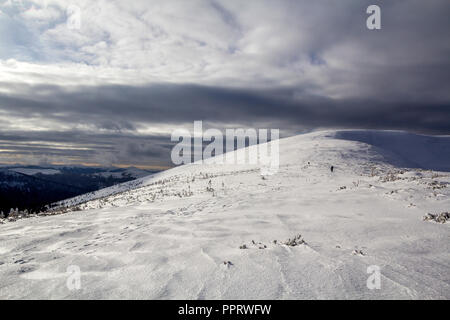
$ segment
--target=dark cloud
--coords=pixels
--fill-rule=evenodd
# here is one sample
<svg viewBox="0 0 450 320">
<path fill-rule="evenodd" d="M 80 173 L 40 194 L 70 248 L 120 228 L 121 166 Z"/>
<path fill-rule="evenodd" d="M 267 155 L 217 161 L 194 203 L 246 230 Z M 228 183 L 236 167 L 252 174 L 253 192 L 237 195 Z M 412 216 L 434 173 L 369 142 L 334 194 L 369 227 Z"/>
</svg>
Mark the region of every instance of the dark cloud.
<svg viewBox="0 0 450 320">
<path fill-rule="evenodd" d="M 236 89 L 190 85 L 177 85 L 161 84 L 148 86 L 118 86 L 84 87 L 68 90 L 57 87 L 46 86 L 44 95 L 35 95 L 30 92 L 42 92 L 40 86 L 32 87 L 21 95 L 10 95 L 0 94 L 0 110 L 9 114 L 53 120 L 63 123 L 90 124 L 99 130 L 106 129 L 118 132 L 123 131 L 135 131 L 138 123 L 149 127 L 160 124 L 184 124 L 199 120 L 214 123 L 260 126 L 269 123 L 283 130 L 324 127 L 338 128 L 406 129 L 414 132 L 450 134 L 450 103 L 435 97 L 421 101 L 408 98 L 403 99 L 394 95 L 382 96 L 379 100 L 356 98 L 335 99 L 315 96 L 298 96 L 296 88 L 263 90 L 249 89 Z M 68 140 L 75 138 L 70 134 Z"/>
<path fill-rule="evenodd" d="M 76 130 L 60 131 L 50 131 L 34 132 L 26 131 L 10 133 L 0 132 L 0 157 L 13 156 L 13 162 L 39 164 L 57 162 L 57 163 L 78 164 L 82 163 L 103 165 L 108 166 L 113 165 L 132 164 L 147 167 L 172 167 L 170 160 L 170 151 L 173 145 L 169 136 L 159 135 L 137 135 L 120 132 L 114 133 L 90 133 Z"/>
</svg>

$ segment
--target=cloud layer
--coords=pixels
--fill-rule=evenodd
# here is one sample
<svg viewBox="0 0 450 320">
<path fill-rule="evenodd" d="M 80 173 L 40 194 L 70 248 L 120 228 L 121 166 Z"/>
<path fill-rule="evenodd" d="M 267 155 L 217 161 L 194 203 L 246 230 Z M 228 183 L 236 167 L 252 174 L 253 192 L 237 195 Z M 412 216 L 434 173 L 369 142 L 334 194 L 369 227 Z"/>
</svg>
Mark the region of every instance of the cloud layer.
<svg viewBox="0 0 450 320">
<path fill-rule="evenodd" d="M 319 128 L 364 128 L 397 129 L 436 134 L 450 134 L 450 21 L 450 8 L 446 0 L 374 1 L 327 0 L 313 1 L 229 1 L 78 1 L 80 29 L 74 29 L 67 22 L 74 14 L 69 2 L 54 0 L 31 1 L 7 0 L 0 5 L 0 162 L 45 162 L 158 165 L 169 165 L 170 133 L 175 127 L 191 126 L 193 120 L 205 120 L 208 125 L 221 128 L 244 126 L 280 128 L 284 135 Z M 382 30 L 370 32 L 366 27 L 366 8 L 375 2 L 382 8 Z"/>
</svg>

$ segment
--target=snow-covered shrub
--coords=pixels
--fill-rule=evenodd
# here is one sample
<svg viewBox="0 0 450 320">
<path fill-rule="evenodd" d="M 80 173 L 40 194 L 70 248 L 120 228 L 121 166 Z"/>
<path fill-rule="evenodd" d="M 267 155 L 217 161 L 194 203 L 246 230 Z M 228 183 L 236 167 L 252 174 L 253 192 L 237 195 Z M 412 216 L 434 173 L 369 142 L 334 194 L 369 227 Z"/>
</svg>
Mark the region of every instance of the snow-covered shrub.
<svg viewBox="0 0 450 320">
<path fill-rule="evenodd" d="M 366 255 L 363 251 L 359 249 L 354 249 L 356 250 L 353 250 L 352 254 L 355 255 L 365 256 Z"/>
<path fill-rule="evenodd" d="M 292 239 L 288 239 L 284 244 L 288 246 L 296 246 L 304 244 L 306 244 L 306 243 L 302 237 L 302 236 L 303 235 L 299 234 Z"/>
<path fill-rule="evenodd" d="M 208 192 L 213 192 L 215 191 L 213 187 L 212 189 L 212 182 L 213 181 L 209 180 L 206 190 Z"/>
<path fill-rule="evenodd" d="M 429 213 L 425 216 L 423 218 L 424 221 L 433 221 L 439 223 L 446 223 L 449 219 L 450 221 L 450 213 L 448 212 L 443 212 L 439 214 L 435 214 Z"/>
<path fill-rule="evenodd" d="M 439 189 L 437 190 L 442 189 L 443 189 L 447 187 L 448 186 L 444 183 L 442 183 L 438 181 L 433 181 L 428 184 L 430 188 L 432 188 L 434 190 Z"/>
</svg>

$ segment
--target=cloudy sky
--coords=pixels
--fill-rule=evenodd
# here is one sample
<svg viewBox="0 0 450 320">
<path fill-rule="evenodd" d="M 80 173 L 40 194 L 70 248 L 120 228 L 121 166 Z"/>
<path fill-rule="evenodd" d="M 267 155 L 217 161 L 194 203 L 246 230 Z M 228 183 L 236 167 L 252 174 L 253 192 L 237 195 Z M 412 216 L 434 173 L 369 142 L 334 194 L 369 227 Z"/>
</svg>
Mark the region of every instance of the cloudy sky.
<svg viewBox="0 0 450 320">
<path fill-rule="evenodd" d="M 284 136 L 315 129 L 346 128 L 398 129 L 431 134 L 450 134 L 450 6 L 448 0 L 340 0 L 151 0 L 64 1 L 58 0 L 0 0 L 0 163 L 122 165 L 137 165 L 145 167 L 170 167 L 171 133 L 175 128 L 192 128 L 194 120 L 203 120 L 207 126 L 221 129 L 231 127 L 279 128 Z M 367 8 L 371 3 L 381 6 L 382 30 L 367 30 Z"/>
</svg>

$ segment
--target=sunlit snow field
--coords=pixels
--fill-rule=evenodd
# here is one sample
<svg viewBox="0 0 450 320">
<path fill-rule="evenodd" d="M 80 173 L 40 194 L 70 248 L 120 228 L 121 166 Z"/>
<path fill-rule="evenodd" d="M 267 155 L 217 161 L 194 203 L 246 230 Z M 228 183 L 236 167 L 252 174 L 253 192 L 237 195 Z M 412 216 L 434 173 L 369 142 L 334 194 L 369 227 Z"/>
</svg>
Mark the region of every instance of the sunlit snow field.
<svg viewBox="0 0 450 320">
<path fill-rule="evenodd" d="M 380 298 L 411 299 L 450 299 L 450 222 L 423 221 L 424 215 L 450 211 L 450 137 L 426 137 L 399 132 L 355 131 L 324 131 L 280 139 L 280 168 L 277 174 L 263 177 L 257 165 L 188 165 L 66 201 L 67 206 L 78 205 L 82 210 L 58 215 L 25 219 L 0 224 L 0 298 L 141 299 L 372 299 Z M 381 268 L 381 289 L 370 290 L 366 284 L 368 277 L 367 268 L 374 265 Z M 79 290 L 69 290 L 67 267 L 76 265 L 81 270 L 81 286 Z M 293 247 L 284 243 L 300 234 L 305 242 Z"/>
</svg>

